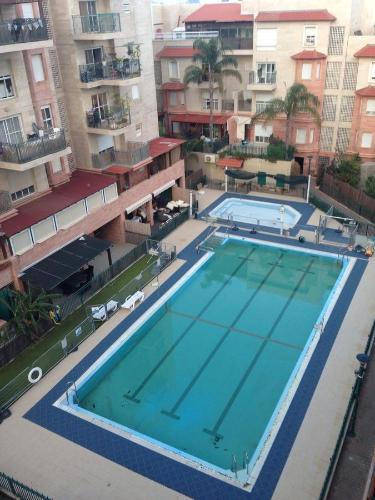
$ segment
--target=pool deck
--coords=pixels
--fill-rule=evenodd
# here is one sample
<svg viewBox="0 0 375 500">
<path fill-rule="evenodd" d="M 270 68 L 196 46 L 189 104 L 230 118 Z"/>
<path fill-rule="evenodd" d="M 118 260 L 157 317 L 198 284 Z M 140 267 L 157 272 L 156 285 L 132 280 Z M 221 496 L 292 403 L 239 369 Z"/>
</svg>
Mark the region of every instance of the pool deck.
<svg viewBox="0 0 375 500">
<path fill-rule="evenodd" d="M 179 493 L 128 469 L 61 436 L 34 423 L 24 417 L 56 384 L 103 340 L 110 336 L 113 329 L 129 315 L 123 311 L 119 311 L 80 346 L 78 351 L 71 354 L 12 406 L 12 416 L 0 425 L 0 470 L 55 499 L 164 499 L 189 498 Z M 296 497 L 305 500 L 317 500 L 341 424 L 354 380 L 354 371 L 357 367 L 356 354 L 363 351 L 373 320 L 375 305 L 373 286 L 375 279 L 375 259 L 370 259 L 341 325 L 337 336 L 307 410 L 272 496 L 273 500 L 289 500 Z M 199 220 L 189 220 L 168 236 L 166 240 L 176 245 L 179 253 L 207 228 L 207 224 Z M 177 260 L 158 278 L 161 285 L 184 266 L 183 251 Z M 199 196 L 201 211 L 220 197 L 221 193 L 205 189 L 205 194 Z M 315 210 L 306 224 L 315 225 L 319 218 L 319 211 Z M 147 297 L 159 292 L 149 284 L 145 291 Z M 202 498 L 220 498 L 208 492 Z M 312 231 L 306 231 L 310 241 Z M 259 500 L 267 499 L 259 494 Z M 85 437 L 89 441 L 93 434 Z M 176 478 L 184 482 L 184 477 Z"/>
</svg>

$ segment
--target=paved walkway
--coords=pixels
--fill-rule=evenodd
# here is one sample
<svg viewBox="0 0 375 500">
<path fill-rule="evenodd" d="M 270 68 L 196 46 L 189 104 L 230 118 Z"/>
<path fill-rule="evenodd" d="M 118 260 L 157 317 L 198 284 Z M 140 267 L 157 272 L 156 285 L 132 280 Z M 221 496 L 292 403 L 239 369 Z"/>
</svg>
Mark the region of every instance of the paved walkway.
<svg viewBox="0 0 375 500">
<path fill-rule="evenodd" d="M 364 382 L 361 391 L 355 428 L 355 436 L 346 438 L 343 448 L 333 480 L 330 492 L 328 496 L 328 500 L 340 500 L 344 499 L 357 500 L 362 500 L 375 447 L 375 427 L 374 423 L 375 411 L 375 357 L 373 352 L 371 361 L 368 366 Z"/>
</svg>

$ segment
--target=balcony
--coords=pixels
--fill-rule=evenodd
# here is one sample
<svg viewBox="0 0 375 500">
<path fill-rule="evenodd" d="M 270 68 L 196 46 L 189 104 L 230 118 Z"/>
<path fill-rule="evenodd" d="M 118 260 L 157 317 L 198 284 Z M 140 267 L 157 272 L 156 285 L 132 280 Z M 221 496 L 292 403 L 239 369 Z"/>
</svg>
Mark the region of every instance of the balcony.
<svg viewBox="0 0 375 500">
<path fill-rule="evenodd" d="M 93 63 L 79 66 L 80 79 L 82 83 L 82 88 L 89 88 L 101 85 L 103 80 L 107 80 L 109 85 L 123 85 L 123 82 L 129 79 L 139 77 L 141 73 L 140 63 L 139 59 L 117 58 L 97 63 Z"/>
<path fill-rule="evenodd" d="M 251 38 L 245 38 L 238 37 L 234 38 L 224 38 L 222 39 L 223 49 L 228 49 L 232 51 L 238 51 L 236 50 L 245 51 L 252 51 L 253 49 L 253 39 Z"/>
<path fill-rule="evenodd" d="M 247 87 L 248 90 L 257 91 L 272 91 L 276 89 L 277 83 L 276 85 L 277 76 L 277 72 L 272 72 L 259 75 L 257 71 L 251 71 L 249 74 L 249 83 Z"/>
<path fill-rule="evenodd" d="M 238 111 L 243 112 L 251 112 L 251 109 L 252 103 L 250 99 L 248 100 L 238 100 Z"/>
<path fill-rule="evenodd" d="M 234 100 L 227 99 L 223 99 L 222 102 L 222 111 L 234 111 Z"/>
<path fill-rule="evenodd" d="M 84 16 L 72 16 L 74 36 L 74 39 L 79 40 L 101 40 L 117 38 L 123 36 L 121 33 L 120 13 L 105 13 L 103 14 L 99 14 Z"/>
<path fill-rule="evenodd" d="M 49 39 L 46 20 L 43 18 L 35 18 L 31 19 L 17 18 L 16 19 L 0 22 L 0 53 L 11 52 L 21 50 L 52 46 L 52 40 Z"/>
<path fill-rule="evenodd" d="M 127 167 L 131 167 L 150 158 L 149 146 L 147 143 L 131 142 L 126 142 L 127 150 L 121 151 L 113 149 L 112 148 L 101 153 L 92 155 L 92 159 L 94 168 L 104 169 L 112 165 L 117 165 Z"/>
<path fill-rule="evenodd" d="M 99 110 L 89 111 L 86 115 L 88 131 L 93 134 L 108 135 L 119 135 L 123 133 L 123 129 L 131 123 L 129 108 L 122 106 L 115 106 L 111 107 L 107 107 L 102 113 L 102 117 Z"/>
<path fill-rule="evenodd" d="M 24 171 L 39 165 L 70 153 L 71 151 L 66 142 L 64 131 L 55 129 L 57 131 L 45 132 L 42 137 L 32 138 L 26 141 L 14 144 L 6 143 L 2 143 L 0 147 L 0 168 L 2 168 L 19 171 Z"/>
<path fill-rule="evenodd" d="M 153 38 L 156 41 L 167 41 L 171 40 L 175 41 L 182 40 L 188 40 L 203 39 L 216 38 L 220 35 L 218 31 L 175 31 L 171 32 L 158 32 L 154 33 Z"/>
</svg>

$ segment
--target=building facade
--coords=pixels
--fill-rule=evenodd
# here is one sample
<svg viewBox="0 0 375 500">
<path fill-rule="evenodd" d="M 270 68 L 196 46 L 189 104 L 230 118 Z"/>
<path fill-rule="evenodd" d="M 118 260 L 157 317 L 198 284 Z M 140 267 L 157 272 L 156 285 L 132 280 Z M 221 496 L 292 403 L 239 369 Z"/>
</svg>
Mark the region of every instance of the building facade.
<svg viewBox="0 0 375 500">
<path fill-rule="evenodd" d="M 25 284 L 22 280 L 26 270 L 63 247 L 85 235 L 106 239 L 111 243 L 123 244 L 126 240 L 126 223 L 139 209 L 145 214 L 144 221 L 153 226 L 153 206 L 155 198 L 175 185 L 184 187 L 184 166 L 181 157 L 181 145 L 183 141 L 158 137 L 151 35 L 151 7 L 149 2 L 92 1 L 64 0 L 60 2 L 19 2 L 15 0 L 0 0 L 0 222 L 1 226 L 0 289 L 9 286 L 22 290 Z"/>
<path fill-rule="evenodd" d="M 204 5 L 184 18 L 184 31 L 179 27 L 167 34 L 154 29 L 155 72 L 157 81 L 159 113 L 163 115 L 166 132 L 173 135 L 186 133 L 186 126 L 181 126 L 182 113 L 204 115 L 199 119 L 208 123 L 209 105 L 204 85 L 185 87 L 182 82 L 185 69 L 191 63 L 192 45 L 195 38 L 217 36 L 236 58 L 242 78 L 242 83 L 233 78 L 225 78 L 223 91 L 217 89 L 212 106 L 217 119 L 228 131 L 232 142 L 246 140 L 260 144 L 268 142 L 271 134 L 285 140 L 286 120 L 282 115 L 267 123 L 252 123 L 251 117 L 264 109 L 268 101 L 276 97 L 284 97 L 288 88 L 295 82 L 303 83 L 320 101 L 321 126 L 317 125 L 309 115 L 300 114 L 292 121 L 289 139 L 296 149 L 295 157 L 303 173 L 317 173 L 319 167 L 328 164 L 337 152 L 358 153 L 363 162 L 374 162 L 375 133 L 372 108 L 374 104 L 374 34 L 375 12 L 368 0 L 341 0 L 330 5 L 328 10 L 321 0 L 310 0 L 303 11 L 295 1 L 278 2 L 277 8 L 267 0 L 237 4 Z"/>
</svg>

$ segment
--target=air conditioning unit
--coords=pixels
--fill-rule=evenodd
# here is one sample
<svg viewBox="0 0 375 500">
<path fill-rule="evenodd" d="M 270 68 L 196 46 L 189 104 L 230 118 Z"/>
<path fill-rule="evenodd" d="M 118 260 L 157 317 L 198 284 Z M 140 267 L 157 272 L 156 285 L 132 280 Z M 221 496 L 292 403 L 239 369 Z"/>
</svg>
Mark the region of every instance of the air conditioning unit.
<svg viewBox="0 0 375 500">
<path fill-rule="evenodd" d="M 204 156 L 204 162 L 207 163 L 215 163 L 216 161 L 216 156 L 213 154 L 208 154 Z"/>
</svg>

